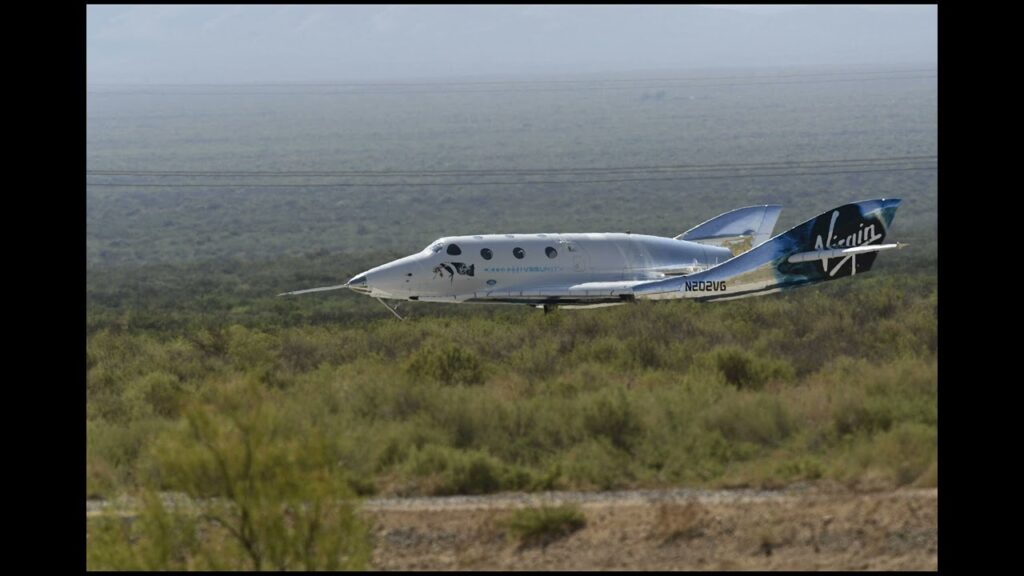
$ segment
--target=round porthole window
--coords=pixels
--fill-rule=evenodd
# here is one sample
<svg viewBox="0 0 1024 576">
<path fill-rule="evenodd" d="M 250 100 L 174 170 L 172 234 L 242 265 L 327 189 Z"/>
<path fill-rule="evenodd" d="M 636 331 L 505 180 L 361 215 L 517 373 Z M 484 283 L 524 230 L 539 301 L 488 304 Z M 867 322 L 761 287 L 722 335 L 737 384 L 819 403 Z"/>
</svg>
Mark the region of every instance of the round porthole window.
<svg viewBox="0 0 1024 576">
<path fill-rule="evenodd" d="M 487 248 L 483 248 L 480 252 L 482 258 L 486 260 L 488 260 L 492 259 L 493 255 L 493 253 L 491 249 Z"/>
<path fill-rule="evenodd" d="M 551 247 L 547 247 L 545 251 L 548 258 L 555 258 L 557 255 L 557 251 L 555 248 Z"/>
<path fill-rule="evenodd" d="M 513 249 L 513 254 L 515 258 L 520 259 L 524 258 L 525 254 L 525 252 L 521 247 L 517 247 Z"/>
</svg>

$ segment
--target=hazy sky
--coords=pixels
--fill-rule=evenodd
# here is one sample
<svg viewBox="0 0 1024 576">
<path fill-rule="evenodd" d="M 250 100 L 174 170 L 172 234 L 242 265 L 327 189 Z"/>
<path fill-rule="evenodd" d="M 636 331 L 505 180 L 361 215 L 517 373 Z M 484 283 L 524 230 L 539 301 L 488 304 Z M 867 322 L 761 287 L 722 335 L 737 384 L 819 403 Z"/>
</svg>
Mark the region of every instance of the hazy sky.
<svg viewBox="0 0 1024 576">
<path fill-rule="evenodd" d="M 937 9 L 933 6 L 763 6 L 657 5 L 423 6 L 419 5 L 309 6 L 88 6 L 87 11 L 87 78 L 90 83 L 198 83 L 373 80 L 517 74 L 562 74 L 639 70 L 732 67 L 843 65 L 933 65 L 937 59 Z"/>
</svg>

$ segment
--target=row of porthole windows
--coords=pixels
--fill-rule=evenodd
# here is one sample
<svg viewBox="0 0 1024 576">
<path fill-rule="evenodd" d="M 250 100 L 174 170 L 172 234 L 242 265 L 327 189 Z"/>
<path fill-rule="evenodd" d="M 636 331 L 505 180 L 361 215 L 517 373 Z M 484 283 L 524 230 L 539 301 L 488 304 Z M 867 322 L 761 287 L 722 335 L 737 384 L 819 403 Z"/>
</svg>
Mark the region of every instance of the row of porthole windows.
<svg viewBox="0 0 1024 576">
<path fill-rule="evenodd" d="M 461 255 L 462 251 L 456 244 L 450 244 L 447 249 L 447 254 L 455 256 L 457 255 Z M 482 258 L 486 260 L 491 260 L 493 256 L 493 251 L 488 248 L 483 248 L 480 252 Z M 512 252 L 515 258 L 522 259 L 525 257 L 525 252 L 523 248 L 519 247 L 515 247 Z M 553 258 L 557 257 L 557 250 L 553 247 L 545 247 L 545 252 L 548 258 Z"/>
</svg>

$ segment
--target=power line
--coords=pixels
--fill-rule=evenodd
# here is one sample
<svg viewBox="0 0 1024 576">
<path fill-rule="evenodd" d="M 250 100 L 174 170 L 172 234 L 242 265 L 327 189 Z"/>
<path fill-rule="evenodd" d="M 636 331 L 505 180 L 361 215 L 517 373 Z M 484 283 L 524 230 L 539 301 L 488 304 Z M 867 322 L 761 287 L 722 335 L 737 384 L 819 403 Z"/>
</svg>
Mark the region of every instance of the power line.
<svg viewBox="0 0 1024 576">
<path fill-rule="evenodd" d="M 383 89 L 355 89 L 327 91 L 303 90 L 189 91 L 121 90 L 87 90 L 87 94 L 98 95 L 188 96 L 241 96 L 306 95 L 339 96 L 397 94 L 443 94 L 462 93 L 469 94 L 523 92 L 565 92 L 583 90 L 584 86 L 531 87 L 516 87 L 511 83 L 508 87 L 497 89 L 404 89 L 387 88 Z M 934 73 L 925 75 L 883 76 L 860 78 L 838 78 L 815 80 L 778 81 L 756 82 L 696 83 L 692 80 L 680 81 L 665 81 L 659 84 L 641 85 L 609 85 L 588 87 L 594 90 L 633 90 L 643 88 L 690 88 L 817 84 L 826 84 L 848 82 L 863 82 L 881 80 L 913 80 L 938 78 Z"/>
<path fill-rule="evenodd" d="M 201 87 L 206 88 L 229 87 L 288 87 L 292 86 L 311 87 L 365 86 L 376 87 L 463 86 L 496 85 L 539 84 L 641 83 L 646 82 L 723 80 L 798 78 L 829 76 L 869 75 L 888 74 L 913 74 L 936 73 L 938 69 L 932 68 L 907 69 L 817 72 L 778 74 L 751 74 L 743 75 L 680 77 L 599 78 L 577 79 L 525 79 L 464 81 L 396 82 L 344 81 L 332 82 L 261 82 L 239 83 L 200 83 L 178 84 L 161 83 L 143 84 L 118 84 L 98 83 L 86 84 L 93 87 Z"/>
<path fill-rule="evenodd" d="M 936 170 L 938 166 L 915 166 L 911 167 L 894 167 L 860 170 L 818 171 L 804 172 L 692 176 L 608 179 L 543 181 L 491 182 L 374 183 L 291 184 L 182 184 L 124 183 L 86 183 L 86 186 L 97 187 L 161 188 L 321 188 L 343 188 L 364 187 L 368 188 L 389 187 L 466 186 L 514 186 L 592 184 L 642 182 L 756 178 L 761 177 L 789 177 L 876 173 Z"/>
<path fill-rule="evenodd" d="M 165 177 L 254 177 L 269 178 L 286 177 L 357 177 L 361 178 L 382 177 L 490 176 L 550 175 L 637 172 L 713 171 L 740 169 L 782 169 L 806 167 L 845 167 L 881 165 L 909 161 L 937 161 L 937 155 L 911 155 L 907 156 L 821 160 L 699 164 L 654 165 L 570 168 L 565 167 L 555 168 L 418 170 L 361 170 L 339 171 L 243 171 L 141 170 L 122 170 L 110 169 L 85 171 L 87 176 L 142 176 Z"/>
</svg>

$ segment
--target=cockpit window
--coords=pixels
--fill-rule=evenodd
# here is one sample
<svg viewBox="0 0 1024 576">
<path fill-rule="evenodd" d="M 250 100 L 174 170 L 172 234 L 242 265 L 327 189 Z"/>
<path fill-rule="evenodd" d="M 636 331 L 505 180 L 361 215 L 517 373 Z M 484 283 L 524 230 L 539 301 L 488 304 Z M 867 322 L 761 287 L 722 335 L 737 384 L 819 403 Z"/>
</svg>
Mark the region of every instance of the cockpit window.
<svg viewBox="0 0 1024 576">
<path fill-rule="evenodd" d="M 455 256 L 461 255 L 461 250 L 459 246 L 455 244 L 450 244 L 447 248 L 447 254 Z"/>
<path fill-rule="evenodd" d="M 435 253 L 439 252 L 442 248 L 444 243 L 438 242 L 429 247 L 429 250 L 434 253 Z"/>
</svg>

